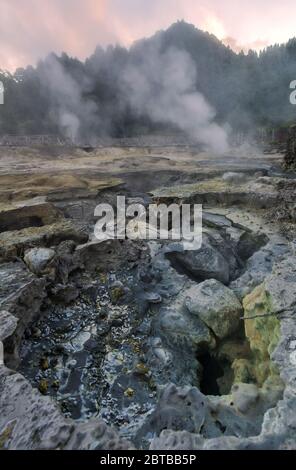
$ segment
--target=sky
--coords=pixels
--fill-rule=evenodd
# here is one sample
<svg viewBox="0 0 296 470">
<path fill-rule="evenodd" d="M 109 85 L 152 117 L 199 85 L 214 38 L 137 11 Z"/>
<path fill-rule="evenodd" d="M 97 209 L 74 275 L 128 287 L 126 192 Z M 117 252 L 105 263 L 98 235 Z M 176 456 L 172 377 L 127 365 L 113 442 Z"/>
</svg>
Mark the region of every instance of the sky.
<svg viewBox="0 0 296 470">
<path fill-rule="evenodd" d="M 137 39 L 149 36 L 161 29 L 169 27 L 174 21 L 183 19 L 202 29 L 214 34 L 225 43 L 237 51 L 252 48 L 258 50 L 270 44 L 285 42 L 290 38 L 296 36 L 296 0 L 248 0 L 248 2 L 240 0 L 0 0 L 0 69 L 6 69 L 13 72 L 17 67 L 23 67 L 29 64 L 34 65 L 41 58 L 53 51 L 57 53 L 64 51 L 73 56 L 83 59 L 91 54 L 97 45 L 119 44 L 128 46 Z"/>
</svg>

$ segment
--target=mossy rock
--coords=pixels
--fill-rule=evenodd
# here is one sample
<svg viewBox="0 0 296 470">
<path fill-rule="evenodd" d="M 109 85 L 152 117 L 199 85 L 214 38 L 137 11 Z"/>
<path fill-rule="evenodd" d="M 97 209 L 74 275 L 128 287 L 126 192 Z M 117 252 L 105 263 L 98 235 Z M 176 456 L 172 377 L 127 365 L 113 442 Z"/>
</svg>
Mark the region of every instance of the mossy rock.
<svg viewBox="0 0 296 470">
<path fill-rule="evenodd" d="M 48 391 L 48 381 L 46 379 L 42 379 L 39 383 L 38 390 L 39 388 L 40 393 L 43 393 L 41 394 L 46 395 Z"/>
<path fill-rule="evenodd" d="M 121 287 L 112 287 L 110 291 L 110 297 L 113 304 L 115 304 L 119 302 L 121 298 L 125 295 L 124 289 Z"/>
<path fill-rule="evenodd" d="M 257 381 L 256 380 L 253 374 L 253 365 L 251 361 L 247 359 L 236 359 L 232 364 L 232 369 L 234 373 L 234 383 L 254 383 Z"/>
<path fill-rule="evenodd" d="M 149 369 L 146 365 L 142 363 L 138 363 L 135 368 L 136 375 L 137 374 L 141 376 L 147 376 L 145 375 L 149 374 Z"/>
<path fill-rule="evenodd" d="M 43 372 L 44 371 L 48 370 L 50 366 L 49 365 L 49 361 L 47 357 L 43 357 L 42 359 L 41 357 L 40 364 L 40 368 Z"/>
<path fill-rule="evenodd" d="M 135 392 L 132 388 L 129 388 L 125 390 L 124 395 L 125 397 L 132 398 L 134 396 Z"/>
<path fill-rule="evenodd" d="M 207 180 L 181 185 L 176 185 L 172 187 L 162 187 L 155 190 L 151 192 L 155 199 L 156 198 L 172 197 L 177 198 L 187 198 L 195 195 L 193 194 L 215 193 L 237 191 L 237 189 L 235 185 L 232 186 L 229 182 L 225 181 L 220 178 L 212 178 Z"/>
<path fill-rule="evenodd" d="M 251 352 L 251 359 L 248 366 L 251 373 L 255 378 L 259 386 L 262 386 L 265 381 L 269 378 L 274 377 L 275 381 L 278 381 L 279 373 L 277 366 L 271 361 L 271 355 L 278 343 L 280 338 L 280 321 L 276 315 L 273 315 L 274 311 L 270 294 L 266 291 L 264 283 L 255 289 L 252 293 L 245 297 L 243 302 L 245 322 L 245 330 L 246 336 L 250 344 Z M 255 317 L 257 318 L 247 319 L 250 317 Z"/>
</svg>

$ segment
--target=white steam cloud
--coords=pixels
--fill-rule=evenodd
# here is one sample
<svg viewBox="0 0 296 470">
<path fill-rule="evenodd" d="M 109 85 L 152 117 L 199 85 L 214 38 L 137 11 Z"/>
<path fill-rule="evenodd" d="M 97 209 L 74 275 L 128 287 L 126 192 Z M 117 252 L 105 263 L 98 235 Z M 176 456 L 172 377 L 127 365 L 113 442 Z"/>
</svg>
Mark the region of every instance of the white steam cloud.
<svg viewBox="0 0 296 470">
<path fill-rule="evenodd" d="M 228 147 L 228 140 L 226 130 L 214 122 L 215 112 L 202 94 L 196 91 L 197 79 L 197 72 L 192 60 L 187 52 L 172 48 L 162 53 L 154 45 L 140 63 L 129 65 L 123 74 L 123 80 L 130 105 L 138 114 L 148 115 L 152 121 L 172 124 L 187 134 L 191 139 L 204 144 L 213 151 L 219 153 L 225 152 Z"/>
<path fill-rule="evenodd" d="M 74 142 L 78 142 L 82 135 L 82 132 L 88 131 L 86 138 L 90 139 L 92 136 L 92 129 L 94 124 L 98 125 L 99 117 L 97 106 L 95 102 L 86 98 L 85 94 L 91 85 L 86 79 L 84 74 L 80 76 L 80 80 L 76 80 L 68 73 L 63 65 L 58 60 L 55 55 L 52 54 L 43 62 L 39 65 L 39 70 L 43 84 L 45 84 L 48 91 L 51 95 L 51 103 L 52 107 L 51 112 L 56 118 L 57 123 L 63 135 L 69 138 Z"/>
<path fill-rule="evenodd" d="M 106 135 L 112 128 L 112 116 L 116 116 L 116 105 L 120 109 L 126 105 L 136 116 L 148 116 L 151 121 L 157 124 L 169 124 L 187 134 L 191 140 L 204 144 L 207 148 L 216 153 L 224 153 L 228 147 L 226 130 L 215 122 L 215 111 L 206 100 L 202 94 L 196 91 L 198 80 L 196 68 L 192 60 L 187 52 L 173 48 L 160 52 L 158 43 L 154 43 L 138 55 L 136 50 L 132 51 L 129 59 L 122 67 L 120 79 L 120 97 L 109 116 L 99 108 L 97 103 L 91 97 L 91 91 L 94 85 L 95 77 L 91 78 L 82 72 L 76 75 L 70 74 L 56 56 L 52 55 L 39 65 L 38 69 L 42 80 L 51 96 L 52 116 L 59 127 L 62 133 L 77 143 L 82 141 L 95 144 L 99 129 Z M 110 64 L 111 72 L 115 74 Z"/>
</svg>

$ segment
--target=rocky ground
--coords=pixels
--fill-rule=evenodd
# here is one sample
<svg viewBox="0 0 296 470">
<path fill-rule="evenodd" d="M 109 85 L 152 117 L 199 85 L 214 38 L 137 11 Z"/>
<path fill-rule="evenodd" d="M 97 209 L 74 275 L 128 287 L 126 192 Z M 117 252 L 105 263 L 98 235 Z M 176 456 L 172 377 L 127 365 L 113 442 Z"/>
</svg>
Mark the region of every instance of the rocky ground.
<svg viewBox="0 0 296 470">
<path fill-rule="evenodd" d="M 296 447 L 296 325 L 295 180 L 294 174 L 282 171 L 280 154 L 267 154 L 248 148 L 235 149 L 223 156 L 208 155 L 193 147 L 156 147 L 150 148 L 51 149 L 41 148 L 0 148 L 0 448 L 5 449 L 267 449 L 292 449 Z M 192 250 L 182 242 L 114 240 L 100 243 L 93 239 L 94 209 L 101 201 L 115 204 L 117 195 L 125 195 L 128 203 L 170 202 L 203 204 L 203 242 L 201 248 Z"/>
</svg>

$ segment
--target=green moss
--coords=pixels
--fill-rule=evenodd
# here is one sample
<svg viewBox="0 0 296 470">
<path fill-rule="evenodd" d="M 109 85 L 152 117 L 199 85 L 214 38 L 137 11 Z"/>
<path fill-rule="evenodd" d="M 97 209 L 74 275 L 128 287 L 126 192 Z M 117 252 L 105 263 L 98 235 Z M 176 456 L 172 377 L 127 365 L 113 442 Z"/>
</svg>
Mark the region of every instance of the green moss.
<svg viewBox="0 0 296 470">
<path fill-rule="evenodd" d="M 120 299 L 124 296 L 125 292 L 124 292 L 123 288 L 119 287 L 115 287 L 110 290 L 110 296 L 112 303 L 116 304 L 117 303 L 118 303 Z"/>
<path fill-rule="evenodd" d="M 220 178 L 213 178 L 208 180 L 200 181 L 196 183 L 182 185 L 178 185 L 171 187 L 164 187 L 156 189 L 152 193 L 155 198 L 169 197 L 173 197 L 180 198 L 189 197 L 197 193 L 203 193 L 214 192 L 212 193 L 231 191 L 232 187 L 230 183 L 225 181 Z M 235 192 L 237 189 L 235 186 Z"/>
<path fill-rule="evenodd" d="M 41 393 L 45 395 L 47 393 L 48 389 L 48 381 L 46 379 L 42 379 L 39 384 L 38 388 Z"/>
<path fill-rule="evenodd" d="M 40 364 L 40 369 L 44 371 L 48 370 L 49 368 L 49 362 L 47 357 L 43 357 L 42 359 L 41 357 Z"/>
<path fill-rule="evenodd" d="M 132 350 L 135 354 L 140 354 L 142 351 L 142 345 L 140 341 L 139 340 L 132 337 L 127 339 L 127 343 L 131 346 Z"/>
<path fill-rule="evenodd" d="M 249 341 L 251 350 L 251 356 L 248 365 L 249 375 L 254 377 L 258 385 L 262 386 L 267 379 L 279 383 L 279 372 L 277 366 L 271 361 L 271 355 L 278 343 L 280 338 L 280 321 L 276 315 L 273 315 L 274 310 L 270 294 L 266 291 L 264 283 L 256 288 L 253 292 L 246 297 L 243 302 L 245 314 L 245 330 L 246 336 Z M 247 319 L 250 317 L 257 317 L 252 319 Z"/>
<path fill-rule="evenodd" d="M 58 390 L 60 386 L 60 384 L 59 380 L 54 380 L 51 386 L 56 390 Z"/>
<path fill-rule="evenodd" d="M 129 388 L 125 390 L 124 395 L 125 396 L 129 398 L 132 398 L 134 396 L 135 392 L 132 388 Z"/>
<path fill-rule="evenodd" d="M 138 363 L 136 366 L 136 373 L 143 376 L 147 375 L 149 373 L 149 369 L 148 368 L 145 364 L 141 363 Z"/>
<path fill-rule="evenodd" d="M 151 378 L 148 383 L 148 385 L 151 391 L 157 391 L 157 386 L 154 380 Z"/>
<path fill-rule="evenodd" d="M 252 372 L 253 367 L 252 362 L 248 359 L 237 359 L 232 363 L 232 367 L 234 374 L 234 383 L 252 383 L 256 382 L 256 380 Z"/>
</svg>

